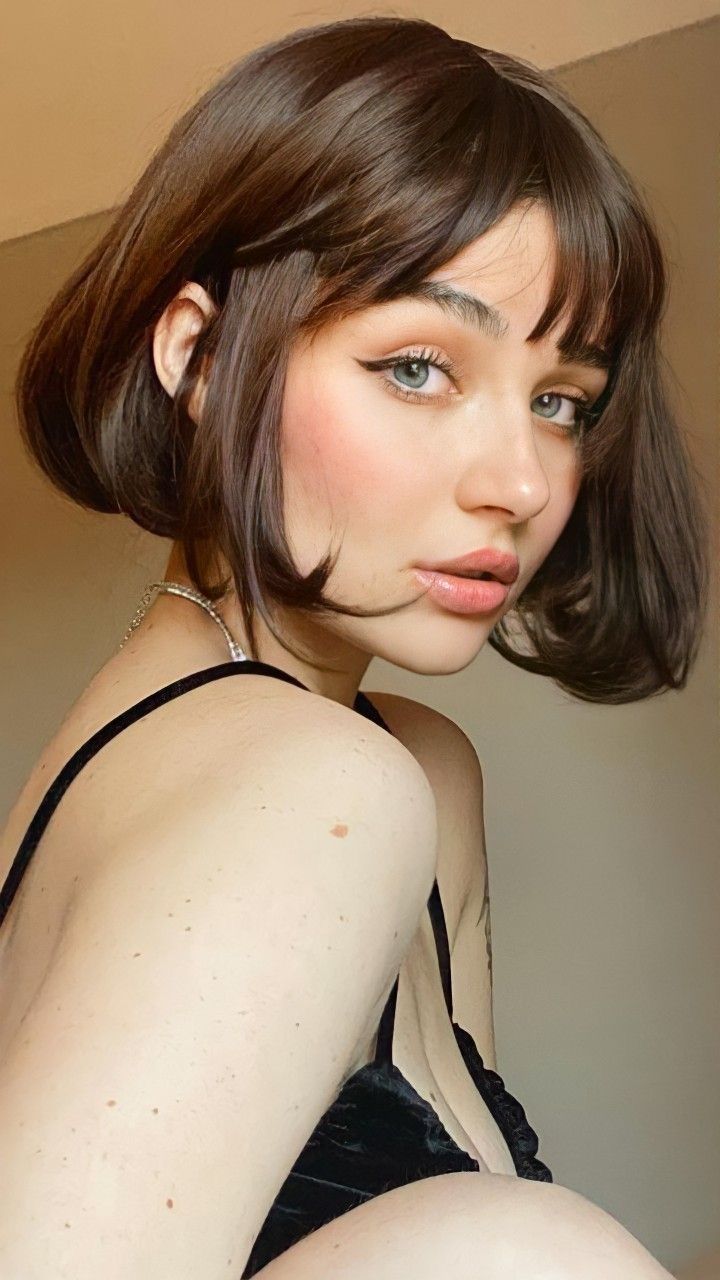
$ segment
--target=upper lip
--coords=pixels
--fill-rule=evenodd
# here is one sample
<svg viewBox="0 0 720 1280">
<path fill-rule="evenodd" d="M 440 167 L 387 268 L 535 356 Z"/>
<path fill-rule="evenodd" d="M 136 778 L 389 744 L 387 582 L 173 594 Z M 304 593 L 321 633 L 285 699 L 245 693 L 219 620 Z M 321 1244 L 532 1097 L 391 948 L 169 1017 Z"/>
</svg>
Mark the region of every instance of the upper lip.
<svg viewBox="0 0 720 1280">
<path fill-rule="evenodd" d="M 462 573 L 471 571 L 491 573 L 495 578 L 504 583 L 511 584 L 517 579 L 519 571 L 519 562 L 515 555 L 491 547 L 487 547 L 466 554 L 451 560 L 434 563 L 425 563 L 417 566 L 423 569 L 453 573 Z"/>
</svg>

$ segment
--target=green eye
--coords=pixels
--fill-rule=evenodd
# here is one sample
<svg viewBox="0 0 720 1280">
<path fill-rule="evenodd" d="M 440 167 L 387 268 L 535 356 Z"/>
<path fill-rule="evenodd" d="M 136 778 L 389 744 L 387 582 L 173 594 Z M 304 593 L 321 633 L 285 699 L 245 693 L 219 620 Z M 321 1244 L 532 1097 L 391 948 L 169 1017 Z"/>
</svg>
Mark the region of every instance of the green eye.
<svg viewBox="0 0 720 1280">
<path fill-rule="evenodd" d="M 392 371 L 399 381 L 389 378 L 384 379 L 388 389 L 403 398 L 416 400 L 418 402 L 439 400 L 449 393 L 429 393 L 421 391 L 428 383 L 430 369 L 437 369 L 454 382 L 458 372 L 450 361 L 439 352 L 424 349 L 418 353 L 413 352 L 373 361 L 358 360 L 363 368 L 373 372 Z"/>
<path fill-rule="evenodd" d="M 404 359 L 393 366 L 396 376 L 398 371 L 409 371 L 408 380 L 407 385 L 412 389 L 418 389 L 426 384 L 428 377 L 428 361 L 424 361 L 417 358 Z"/>
<path fill-rule="evenodd" d="M 557 401 L 564 401 L 575 406 L 575 412 L 571 421 L 566 423 L 560 422 L 554 423 L 564 431 L 581 431 L 591 419 L 592 415 L 588 407 L 590 402 L 585 397 L 575 397 L 553 392 L 546 392 L 535 398 L 536 403 L 545 399 Z M 553 419 L 553 410 L 548 415 L 548 421 Z"/>
</svg>

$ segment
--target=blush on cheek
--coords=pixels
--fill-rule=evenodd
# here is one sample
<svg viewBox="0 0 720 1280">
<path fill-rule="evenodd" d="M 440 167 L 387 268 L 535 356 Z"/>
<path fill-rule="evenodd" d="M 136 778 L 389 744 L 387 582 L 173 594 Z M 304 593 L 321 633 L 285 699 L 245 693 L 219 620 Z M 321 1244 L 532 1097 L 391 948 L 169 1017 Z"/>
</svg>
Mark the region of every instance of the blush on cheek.
<svg viewBox="0 0 720 1280">
<path fill-rule="evenodd" d="M 285 529 L 293 558 L 300 572 L 308 573 L 330 553 L 334 553 L 342 546 L 341 561 L 351 575 L 371 572 L 378 562 L 384 563 L 389 552 L 400 555 L 411 530 L 437 487 L 437 467 L 413 459 L 409 425 L 387 397 L 367 386 L 366 375 L 348 374 L 348 362 L 332 350 L 317 349 L 298 355 L 287 372 L 282 428 L 282 453 Z"/>
<path fill-rule="evenodd" d="M 304 493 L 327 509 L 339 518 L 360 501 L 365 504 L 372 495 L 385 500 L 407 476 L 407 460 L 399 449 L 393 449 L 388 425 L 369 419 L 367 407 L 357 402 L 360 397 L 334 396 L 327 387 L 322 395 L 297 386 L 284 418 L 283 453 L 286 477 L 302 487 Z"/>
<path fill-rule="evenodd" d="M 282 426 L 281 454 L 283 474 L 285 530 L 293 558 L 301 573 L 308 573 L 331 551 L 335 550 L 353 517 L 353 495 L 362 494 L 370 482 L 366 474 L 367 450 L 357 447 L 345 419 L 325 396 L 314 394 L 312 388 L 297 378 L 286 397 Z"/>
</svg>

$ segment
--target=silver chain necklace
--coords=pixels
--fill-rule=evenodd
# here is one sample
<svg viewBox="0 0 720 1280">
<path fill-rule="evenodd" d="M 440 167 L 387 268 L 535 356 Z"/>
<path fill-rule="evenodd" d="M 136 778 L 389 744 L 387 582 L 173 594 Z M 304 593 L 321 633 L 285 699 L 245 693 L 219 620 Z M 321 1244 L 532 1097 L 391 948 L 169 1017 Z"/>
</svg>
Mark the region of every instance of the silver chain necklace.
<svg viewBox="0 0 720 1280">
<path fill-rule="evenodd" d="M 248 661 L 248 657 L 236 642 L 211 601 L 196 589 L 180 583 L 164 580 L 147 584 L 140 603 L 136 611 L 119 647 L 122 648 L 132 633 L 139 625 L 147 610 L 154 590 L 182 596 L 193 601 L 206 610 L 222 630 L 229 648 L 232 660 L 237 661 Z"/>
</svg>

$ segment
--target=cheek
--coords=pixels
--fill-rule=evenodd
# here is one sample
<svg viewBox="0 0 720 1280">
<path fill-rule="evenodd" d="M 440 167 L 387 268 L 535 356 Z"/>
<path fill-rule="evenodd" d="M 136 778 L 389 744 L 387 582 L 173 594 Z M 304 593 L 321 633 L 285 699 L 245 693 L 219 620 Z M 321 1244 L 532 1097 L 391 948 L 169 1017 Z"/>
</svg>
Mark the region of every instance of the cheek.
<svg viewBox="0 0 720 1280">
<path fill-rule="evenodd" d="M 356 390 L 344 394 L 325 383 L 320 391 L 309 386 L 290 386 L 283 415 L 283 465 L 287 495 L 311 505 L 316 518 L 323 515 L 348 524 L 356 514 L 366 523 L 382 516 L 385 528 L 394 503 L 402 502 L 403 495 L 413 484 L 406 451 L 393 437 L 391 420 L 381 415 L 370 397 L 364 403 Z"/>
<path fill-rule="evenodd" d="M 583 479 L 583 464 L 579 449 L 569 465 L 563 492 L 562 503 L 564 510 L 564 515 L 562 519 L 561 529 L 564 528 L 576 503 Z"/>
<path fill-rule="evenodd" d="M 582 469 L 579 457 L 576 462 L 569 460 L 565 466 L 556 470 L 551 482 L 551 497 L 549 503 L 532 521 L 536 551 L 533 559 L 537 568 L 550 551 L 560 536 L 570 517 L 576 502 L 582 480 Z"/>
</svg>

